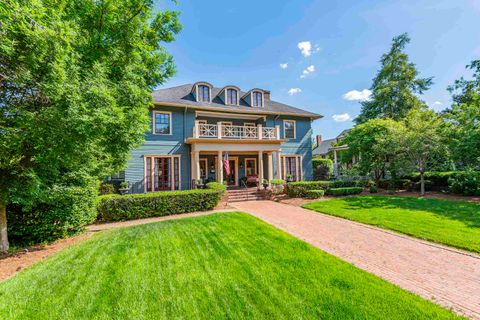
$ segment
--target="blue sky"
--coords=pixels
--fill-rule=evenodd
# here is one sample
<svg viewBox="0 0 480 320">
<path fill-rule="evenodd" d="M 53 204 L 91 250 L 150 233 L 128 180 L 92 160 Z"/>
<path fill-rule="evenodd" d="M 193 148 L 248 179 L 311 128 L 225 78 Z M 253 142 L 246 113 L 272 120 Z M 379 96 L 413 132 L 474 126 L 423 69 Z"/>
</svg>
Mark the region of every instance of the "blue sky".
<svg viewBox="0 0 480 320">
<path fill-rule="evenodd" d="M 451 98 L 445 88 L 462 75 L 468 76 L 464 68 L 471 60 L 480 58 L 480 0 L 424 0 L 308 1 L 304 0 L 286 1 L 190 1 L 182 0 L 176 5 L 167 0 L 158 2 L 158 8 L 174 8 L 182 13 L 180 18 L 184 28 L 174 43 L 167 45 L 167 49 L 173 54 L 177 67 L 177 74 L 163 86 L 168 87 L 198 81 L 207 81 L 219 87 L 229 84 L 234 84 L 245 90 L 255 87 L 271 90 L 272 99 L 318 113 L 325 117 L 313 123 L 314 134 L 321 134 L 325 139 L 334 137 L 344 129 L 353 127 L 352 119 L 360 112 L 360 105 L 357 99 L 364 98 L 378 69 L 380 56 L 388 50 L 393 37 L 407 31 L 412 39 L 406 50 L 412 62 L 416 64 L 421 76 L 434 76 L 434 85 L 421 97 L 434 109 L 441 110 L 448 106 Z"/>
</svg>

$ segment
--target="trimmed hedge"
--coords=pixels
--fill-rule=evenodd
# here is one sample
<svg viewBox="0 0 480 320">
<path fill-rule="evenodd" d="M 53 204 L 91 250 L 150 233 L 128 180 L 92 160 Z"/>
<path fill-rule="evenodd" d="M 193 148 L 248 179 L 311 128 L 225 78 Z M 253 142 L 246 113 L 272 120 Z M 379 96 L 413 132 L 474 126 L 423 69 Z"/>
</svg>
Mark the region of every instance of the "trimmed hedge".
<svg viewBox="0 0 480 320">
<path fill-rule="evenodd" d="M 213 209 L 218 203 L 222 194 L 219 186 L 215 185 L 215 189 L 199 189 L 183 191 L 171 191 L 142 194 L 134 194 L 121 196 L 119 195 L 110 195 L 100 196 L 97 203 L 98 221 L 117 221 L 169 215 L 198 211 L 203 211 Z"/>
<path fill-rule="evenodd" d="M 206 184 L 206 188 L 218 191 L 222 196 L 226 191 L 226 187 L 224 184 L 217 182 L 209 182 Z"/>
<path fill-rule="evenodd" d="M 424 177 L 425 180 L 429 180 L 431 182 L 432 186 L 444 187 L 448 186 L 448 181 L 450 177 L 454 176 L 454 175 L 459 172 L 448 171 L 450 172 L 425 172 Z M 402 176 L 403 179 L 407 179 L 413 182 L 420 182 L 420 174 L 418 173 L 413 173 Z"/>
<path fill-rule="evenodd" d="M 320 198 L 324 196 L 325 192 L 325 190 L 308 190 L 306 193 L 306 197 L 312 199 Z"/>
<path fill-rule="evenodd" d="M 339 180 L 332 181 L 310 181 L 292 182 L 287 184 L 287 192 L 290 197 L 305 197 L 307 191 L 312 190 L 326 190 L 330 188 L 353 187 L 357 186 L 357 182 L 353 181 Z"/>
<path fill-rule="evenodd" d="M 327 194 L 329 195 L 336 196 L 340 196 L 357 194 L 361 193 L 363 190 L 363 188 L 359 187 L 346 187 L 342 188 L 332 188 L 327 190 Z"/>
<path fill-rule="evenodd" d="M 82 186 L 74 186 L 56 185 L 42 193 L 33 206 L 28 208 L 15 204 L 9 204 L 7 210 L 8 230 L 9 240 L 16 245 L 29 245 L 52 241 L 71 236 L 83 231 L 85 225 L 92 223 L 95 219 L 97 215 L 95 208 L 95 203 L 98 191 L 96 182 L 92 181 Z"/>
</svg>

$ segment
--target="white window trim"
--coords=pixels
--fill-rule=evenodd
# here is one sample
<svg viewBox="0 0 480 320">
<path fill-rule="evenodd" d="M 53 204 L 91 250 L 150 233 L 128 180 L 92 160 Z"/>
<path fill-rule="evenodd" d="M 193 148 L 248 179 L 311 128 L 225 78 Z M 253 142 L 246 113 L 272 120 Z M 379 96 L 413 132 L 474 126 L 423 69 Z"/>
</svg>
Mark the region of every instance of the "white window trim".
<svg viewBox="0 0 480 320">
<path fill-rule="evenodd" d="M 168 111 L 153 111 L 152 124 L 152 129 L 154 135 L 171 135 L 173 134 L 172 119 L 172 112 Z M 156 133 L 156 114 L 169 114 L 169 133 L 167 134 L 160 133 Z"/>
<path fill-rule="evenodd" d="M 264 106 L 264 93 L 262 91 L 258 90 L 255 90 L 251 92 L 251 98 L 250 96 L 251 101 L 251 105 L 252 107 L 263 108 Z M 254 101 L 253 97 L 254 93 L 260 93 L 262 98 L 262 101 L 261 106 L 256 106 L 254 105 Z"/>
<path fill-rule="evenodd" d="M 283 180 L 286 180 L 286 158 L 289 157 L 295 157 L 296 159 L 296 163 L 297 177 L 300 179 L 296 181 L 303 181 L 303 169 L 302 165 L 303 161 L 303 157 L 302 155 L 292 154 L 283 154 L 281 155 L 282 169 L 281 168 Z"/>
<path fill-rule="evenodd" d="M 284 139 L 293 140 L 297 139 L 296 138 L 296 120 L 290 120 L 286 119 L 284 120 L 283 121 L 283 131 Z M 294 137 L 292 138 L 287 138 L 286 136 L 285 123 L 287 122 L 293 122 L 293 129 Z"/>
<path fill-rule="evenodd" d="M 208 85 L 204 83 L 200 83 L 196 85 L 196 98 L 197 102 L 206 102 L 211 103 L 212 99 L 212 88 Z M 208 87 L 209 91 L 209 101 L 201 101 L 199 98 L 199 86 L 204 86 Z"/>
<path fill-rule="evenodd" d="M 146 184 L 147 176 L 147 158 L 152 158 L 151 163 L 151 171 L 150 175 L 151 183 L 151 188 L 154 189 L 154 158 L 171 158 L 170 178 L 171 190 L 175 190 L 174 187 L 174 158 L 178 158 L 178 167 L 179 189 L 177 190 L 182 190 L 181 161 L 181 155 L 170 155 L 172 154 L 163 155 L 153 154 L 155 155 L 147 154 L 144 157 L 144 193 L 155 192 L 154 190 L 147 190 L 147 182 Z M 168 190 L 163 190 L 166 191 Z"/>
<path fill-rule="evenodd" d="M 247 173 L 247 161 L 252 160 L 253 160 L 255 164 L 254 165 L 254 169 L 255 173 L 254 174 L 258 175 L 257 159 L 255 158 L 245 158 L 244 160 L 245 176 Z"/>
<path fill-rule="evenodd" d="M 226 87 L 224 91 L 225 97 L 225 105 L 239 105 L 239 92 L 236 88 L 230 87 Z M 236 102 L 237 103 L 233 104 L 228 103 L 228 90 L 235 90 L 237 94 L 236 95 Z"/>
<path fill-rule="evenodd" d="M 209 174 L 208 162 L 208 158 L 200 158 L 199 161 L 201 163 L 205 163 L 205 179 L 207 179 Z M 202 178 L 201 176 L 200 178 Z"/>
</svg>

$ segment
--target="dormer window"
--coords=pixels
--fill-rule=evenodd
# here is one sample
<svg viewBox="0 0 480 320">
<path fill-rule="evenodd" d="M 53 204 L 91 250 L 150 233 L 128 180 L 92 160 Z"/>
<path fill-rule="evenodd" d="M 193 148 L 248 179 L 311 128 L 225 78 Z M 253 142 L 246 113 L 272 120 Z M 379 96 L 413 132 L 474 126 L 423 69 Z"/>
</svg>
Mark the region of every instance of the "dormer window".
<svg viewBox="0 0 480 320">
<path fill-rule="evenodd" d="M 258 91 L 254 91 L 253 93 L 252 91 L 252 106 L 257 107 L 263 107 L 263 95 L 262 93 Z"/>
<path fill-rule="evenodd" d="M 202 102 L 210 102 L 210 88 L 206 85 L 198 85 L 198 92 L 197 101 Z"/>
<path fill-rule="evenodd" d="M 226 94 L 227 92 L 227 104 L 232 105 L 237 105 L 238 103 L 238 93 L 236 89 L 227 89 Z"/>
</svg>

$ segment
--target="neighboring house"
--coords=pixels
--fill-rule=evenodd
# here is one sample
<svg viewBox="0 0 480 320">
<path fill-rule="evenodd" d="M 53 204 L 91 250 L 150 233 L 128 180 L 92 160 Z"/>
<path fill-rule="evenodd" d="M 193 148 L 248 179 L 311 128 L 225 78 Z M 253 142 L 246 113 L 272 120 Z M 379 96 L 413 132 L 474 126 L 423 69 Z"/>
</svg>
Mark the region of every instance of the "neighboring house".
<svg viewBox="0 0 480 320">
<path fill-rule="evenodd" d="M 332 139 L 322 140 L 321 134 L 316 136 L 316 145 L 312 152 L 313 157 L 328 158 L 333 158 L 334 168 L 334 175 L 337 176 L 339 175 L 339 166 L 338 155 L 341 151 L 348 150 L 348 145 L 341 144 L 341 141 L 345 135 L 350 129 L 346 129 L 341 132 L 338 136 Z M 350 165 L 345 163 L 346 167 L 350 166 L 355 163 L 355 157 Z"/>
<path fill-rule="evenodd" d="M 157 90 L 153 92 L 154 108 L 150 110 L 151 122 L 151 129 L 146 135 L 145 143 L 139 149 L 134 149 L 123 179 L 130 183 L 131 192 L 137 193 L 166 190 L 190 189 L 197 180 L 226 182 L 229 186 L 240 186 L 242 177 L 255 177 L 260 183 L 262 179 L 289 178 L 296 181 L 312 179 L 311 159 L 312 155 L 311 130 L 311 122 L 322 116 L 271 100 L 269 91 L 255 88 L 243 93 L 236 85 L 217 88 L 206 82 L 198 82 L 170 88 Z M 224 160 L 227 153 L 229 165 L 231 169 L 228 176 L 224 169 Z"/>
</svg>

